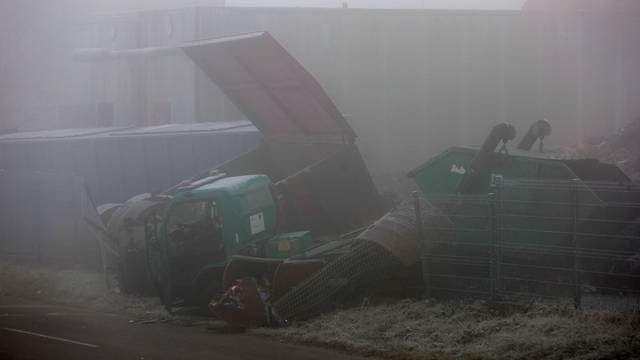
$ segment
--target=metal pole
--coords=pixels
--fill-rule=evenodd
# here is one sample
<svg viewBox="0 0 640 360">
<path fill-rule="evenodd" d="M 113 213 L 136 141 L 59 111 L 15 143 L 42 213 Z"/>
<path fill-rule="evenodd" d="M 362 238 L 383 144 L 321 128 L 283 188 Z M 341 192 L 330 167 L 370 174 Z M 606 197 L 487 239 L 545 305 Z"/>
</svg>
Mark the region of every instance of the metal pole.
<svg viewBox="0 0 640 360">
<path fill-rule="evenodd" d="M 501 267 L 502 255 L 501 248 L 502 238 L 501 240 L 502 219 L 501 215 L 502 209 L 502 186 L 503 180 L 502 176 L 496 176 L 495 183 L 495 203 L 494 207 L 495 225 L 495 243 L 494 241 L 495 251 L 495 291 L 498 292 L 502 291 L 501 284 Z"/>
<path fill-rule="evenodd" d="M 425 298 L 431 298 L 431 288 L 429 276 L 427 266 L 428 248 L 424 242 L 423 220 L 422 218 L 419 194 L 416 190 L 412 194 L 414 202 L 414 208 L 416 223 L 416 232 L 418 244 L 420 251 L 421 265 L 422 275 L 424 286 L 424 294 Z"/>
<path fill-rule="evenodd" d="M 37 225 L 34 227 L 37 228 L 36 251 L 36 260 L 38 265 L 42 265 L 43 260 L 42 255 L 43 247 L 46 236 L 43 230 L 45 227 L 45 221 L 47 214 L 42 210 L 44 209 L 43 204 L 44 203 L 43 198 L 43 188 L 45 185 L 45 177 L 41 172 L 37 172 L 34 177 L 36 180 L 37 187 L 35 193 L 37 209 Z"/>
<path fill-rule="evenodd" d="M 491 297 L 495 297 L 496 293 L 497 272 L 496 265 L 496 255 L 497 233 L 496 203 L 496 193 L 489 193 L 488 196 L 490 211 L 490 218 L 491 226 L 490 224 L 491 235 L 490 258 L 489 262 L 490 264 L 490 291 Z"/>
<path fill-rule="evenodd" d="M 572 258 L 573 266 L 573 282 L 574 308 L 578 310 L 581 306 L 581 287 L 577 261 L 577 235 L 579 202 L 578 191 L 579 179 L 572 179 L 572 240 L 573 260 Z"/>
</svg>

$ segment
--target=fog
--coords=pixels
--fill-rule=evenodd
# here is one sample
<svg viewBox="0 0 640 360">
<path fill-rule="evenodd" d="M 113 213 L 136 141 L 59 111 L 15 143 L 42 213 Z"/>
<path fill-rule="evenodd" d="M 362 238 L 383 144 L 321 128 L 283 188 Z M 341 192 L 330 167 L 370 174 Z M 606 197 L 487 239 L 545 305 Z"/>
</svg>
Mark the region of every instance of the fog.
<svg viewBox="0 0 640 360">
<path fill-rule="evenodd" d="M 76 49 L 95 48 L 118 50 L 157 46 L 172 46 L 189 41 L 252 31 L 268 31 L 315 76 L 355 130 L 367 163 L 375 173 L 405 172 L 451 145 L 480 144 L 491 125 L 505 121 L 514 123 L 521 134 L 536 119 L 548 118 L 554 127 L 550 145 L 574 145 L 589 136 L 608 134 L 640 115 L 638 96 L 638 28 L 632 14 L 556 14 L 520 12 L 522 1 L 349 1 L 347 10 L 340 1 L 295 2 L 295 10 L 291 1 L 253 2 L 246 0 L 227 1 L 228 8 L 214 7 L 223 1 L 13 1 L 0 4 L 2 56 L 0 70 L 0 130 L 7 132 L 76 127 L 138 125 L 236 120 L 244 117 L 186 57 L 151 58 L 143 62 L 118 61 L 90 63 L 77 62 L 72 55 Z M 258 5 L 285 6 L 278 8 L 251 8 Z"/>
<path fill-rule="evenodd" d="M 31 359 L 89 358 L 190 359 L 356 359 L 352 354 L 386 358 L 559 358 L 618 358 L 639 354 L 640 247 L 640 0 L 0 0 L 0 358 Z"/>
</svg>

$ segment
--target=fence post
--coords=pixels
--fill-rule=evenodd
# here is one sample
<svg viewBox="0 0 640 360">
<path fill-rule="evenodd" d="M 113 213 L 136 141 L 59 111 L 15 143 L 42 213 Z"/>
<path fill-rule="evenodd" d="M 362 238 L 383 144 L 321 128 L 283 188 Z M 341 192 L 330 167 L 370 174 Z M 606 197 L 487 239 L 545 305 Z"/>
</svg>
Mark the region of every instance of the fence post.
<svg viewBox="0 0 640 360">
<path fill-rule="evenodd" d="M 501 249 L 502 241 L 502 209 L 502 188 L 503 180 L 502 176 L 495 176 L 494 182 L 495 190 L 495 208 L 494 212 L 495 216 L 495 240 L 494 244 L 495 248 L 495 262 L 496 272 L 495 277 L 496 281 L 495 290 L 498 294 L 502 290 L 501 281 L 501 269 L 502 253 Z"/>
<path fill-rule="evenodd" d="M 414 202 L 414 207 L 416 222 L 416 232 L 418 244 L 420 252 L 421 266 L 422 275 L 424 286 L 424 298 L 431 298 L 431 289 L 429 275 L 427 269 L 428 261 L 427 263 L 428 253 L 428 246 L 424 242 L 423 220 L 421 212 L 421 207 L 419 195 L 417 191 L 414 191 L 412 194 Z"/>
<path fill-rule="evenodd" d="M 581 288 L 580 277 L 577 265 L 577 257 L 578 249 L 577 239 L 579 208 L 579 200 L 578 193 L 579 179 L 571 179 L 572 196 L 571 202 L 572 214 L 572 237 L 571 235 L 572 243 L 573 281 L 574 308 L 578 310 L 581 306 Z"/>
<path fill-rule="evenodd" d="M 490 211 L 491 244 L 490 249 L 490 294 L 493 299 L 496 295 L 497 272 L 496 263 L 496 248 L 498 232 L 497 224 L 496 209 L 496 193 L 489 193 L 488 196 Z"/>
</svg>

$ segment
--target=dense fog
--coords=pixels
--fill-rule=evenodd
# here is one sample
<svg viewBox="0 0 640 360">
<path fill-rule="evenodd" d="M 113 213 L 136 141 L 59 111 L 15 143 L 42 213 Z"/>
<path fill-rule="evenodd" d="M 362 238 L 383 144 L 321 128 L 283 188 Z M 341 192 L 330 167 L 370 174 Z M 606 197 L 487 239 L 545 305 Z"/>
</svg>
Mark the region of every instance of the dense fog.
<svg viewBox="0 0 640 360">
<path fill-rule="evenodd" d="M 504 121 L 513 123 L 521 135 L 535 119 L 548 118 L 555 129 L 547 144 L 569 146 L 579 143 L 586 137 L 611 133 L 639 115 L 640 72 L 635 65 L 640 57 L 637 41 L 639 30 L 633 15 L 602 13 L 553 13 L 518 11 L 521 2 L 487 1 L 482 10 L 447 11 L 437 2 L 401 2 L 399 7 L 413 7 L 419 10 L 365 9 L 356 1 L 346 10 L 338 2 L 309 2 L 305 5 L 338 8 L 277 8 L 217 7 L 222 1 L 105 2 L 104 1 L 2 1 L 1 43 L 2 53 L 0 110 L 2 131 L 102 126 L 144 125 L 238 120 L 244 117 L 186 57 L 175 56 L 88 62 L 77 61 L 72 54 L 83 49 L 123 50 L 156 46 L 173 46 L 190 41 L 253 31 L 268 31 L 317 78 L 357 133 L 363 155 L 374 173 L 405 172 L 451 145 L 479 145 L 492 125 Z M 451 8 L 479 8 L 458 1 Z M 228 5 L 256 5 L 242 0 Z M 371 7 L 382 7 L 390 4 L 375 2 Z M 288 6 L 285 1 L 273 5 Z"/>
<path fill-rule="evenodd" d="M 307 359 L 422 358 L 605 359 L 640 358 L 640 35 L 640 0 L 0 0 L 0 359 Z"/>
</svg>

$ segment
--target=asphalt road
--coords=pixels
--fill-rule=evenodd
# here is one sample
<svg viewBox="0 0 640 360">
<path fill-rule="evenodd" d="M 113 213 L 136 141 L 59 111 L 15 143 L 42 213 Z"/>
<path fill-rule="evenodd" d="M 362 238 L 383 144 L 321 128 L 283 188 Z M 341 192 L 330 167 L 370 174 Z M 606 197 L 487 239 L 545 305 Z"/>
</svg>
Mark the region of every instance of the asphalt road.
<svg viewBox="0 0 640 360">
<path fill-rule="evenodd" d="M 128 318 L 116 314 L 98 313 L 84 309 L 55 305 L 32 303 L 9 303 L 0 299 L 0 359 L 115 359 L 119 360 L 130 359 L 146 360 L 157 359 L 293 359 L 330 359 L 335 360 L 362 359 L 339 352 L 320 348 L 288 344 L 247 334 L 223 334 L 210 331 L 204 326 L 196 326 L 188 327 L 157 323 L 151 324 L 130 323 Z"/>
</svg>

